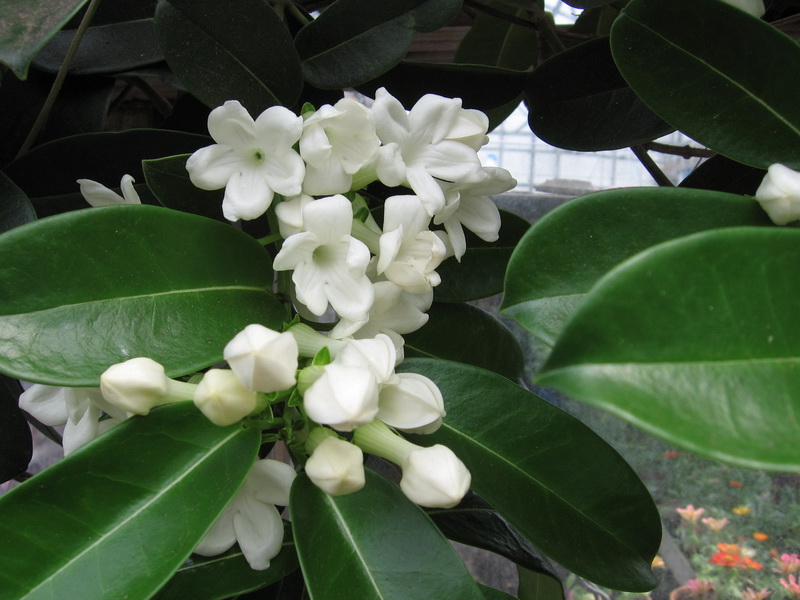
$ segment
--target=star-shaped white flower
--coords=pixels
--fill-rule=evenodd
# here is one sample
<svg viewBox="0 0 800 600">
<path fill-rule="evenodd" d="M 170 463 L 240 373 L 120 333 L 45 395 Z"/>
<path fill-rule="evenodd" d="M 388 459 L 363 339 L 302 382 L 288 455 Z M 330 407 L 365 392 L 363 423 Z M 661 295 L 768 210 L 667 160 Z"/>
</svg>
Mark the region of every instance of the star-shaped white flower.
<svg viewBox="0 0 800 600">
<path fill-rule="evenodd" d="M 87 179 L 78 179 L 77 182 L 80 187 L 80 191 L 86 201 L 93 207 L 124 204 L 141 204 L 140 198 L 133 185 L 135 181 L 131 175 L 127 174 L 121 178 L 121 195 L 95 181 Z"/>
<path fill-rule="evenodd" d="M 186 165 L 191 181 L 199 188 L 209 190 L 226 188 L 222 207 L 225 218 L 232 221 L 254 219 L 265 213 L 276 193 L 291 197 L 300 193 L 305 172 L 304 161 L 292 147 L 300 138 L 303 127 L 303 119 L 282 106 L 273 106 L 261 113 L 255 121 L 238 101 L 229 101 L 210 112 L 208 120 L 208 131 L 217 143 L 200 149 L 190 156 Z"/>
<path fill-rule="evenodd" d="M 351 236 L 353 214 L 351 204 L 344 196 L 336 195 L 308 203 L 302 210 L 304 231 L 290 236 L 285 241 L 273 264 L 275 271 L 293 270 L 292 279 L 295 284 L 297 297 L 314 315 L 322 316 L 330 305 L 335 312 L 345 318 L 356 321 L 365 321 L 374 297 L 371 283 L 365 272 L 371 255 L 366 245 Z"/>
</svg>

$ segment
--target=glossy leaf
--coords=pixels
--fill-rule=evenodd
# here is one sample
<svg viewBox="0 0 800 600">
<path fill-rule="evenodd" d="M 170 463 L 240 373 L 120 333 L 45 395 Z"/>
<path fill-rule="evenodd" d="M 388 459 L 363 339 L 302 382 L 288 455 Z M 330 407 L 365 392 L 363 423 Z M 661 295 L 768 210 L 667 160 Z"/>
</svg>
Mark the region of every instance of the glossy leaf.
<svg viewBox="0 0 800 600">
<path fill-rule="evenodd" d="M 447 414 L 441 429 L 432 435 L 412 436 L 415 443 L 427 446 L 438 443 L 448 446 L 462 459 L 472 474 L 472 488 L 539 549 L 566 568 L 603 586 L 632 591 L 644 591 L 653 588 L 656 582 L 649 564 L 659 547 L 661 531 L 659 516 L 646 488 L 617 452 L 581 422 L 551 404 L 496 374 L 467 365 L 430 359 L 408 359 L 398 368 L 403 371 L 420 373 L 432 379 L 443 392 Z"/>
<path fill-rule="evenodd" d="M 368 471 L 365 487 L 357 493 L 341 496 L 329 496 L 318 488 L 304 475 L 299 476 L 293 485 L 291 495 L 291 510 L 295 543 L 311 600 L 428 600 L 434 598 L 458 598 L 462 600 L 481 600 L 483 596 L 452 547 L 421 509 L 412 503 L 403 495 L 398 486 L 372 471 Z"/>
<path fill-rule="evenodd" d="M 19 382 L 5 376 L 0 376 L 0 484 L 22 473 L 26 470 L 31 460 L 33 451 L 32 438 L 30 429 L 23 413 L 18 406 L 18 399 L 22 391 Z"/>
<path fill-rule="evenodd" d="M 665 243 L 632 257 L 597 283 L 565 329 L 537 378 L 540 383 L 607 410 L 672 443 L 719 460 L 750 467 L 800 472 L 800 449 L 796 442 L 799 431 L 796 416 L 800 410 L 800 338 L 797 334 L 796 299 L 800 293 L 794 258 L 800 250 L 800 229 L 731 228 L 701 233 Z"/>
<path fill-rule="evenodd" d="M 0 553 L 4 567 L 0 575 L 0 599 L 50 600 L 68 589 L 70 597 L 86 600 L 105 600 L 112 597 L 144 600 L 150 597 L 182 563 L 240 485 L 255 458 L 260 438 L 258 431 L 236 425 L 224 428 L 213 425 L 190 403 L 181 403 L 158 409 L 146 418 L 133 417 L 75 453 L 0 498 L 0 530 L 4 541 Z"/>
<path fill-rule="evenodd" d="M 146 205 L 93 208 L 52 217 L 22 226 L 0 236 L 0 371 L 30 381 L 54 385 L 97 386 L 100 374 L 112 364 L 143 355 L 162 363 L 171 376 L 190 373 L 220 361 L 224 345 L 246 325 L 257 322 L 279 329 L 282 318 L 282 308 L 271 291 L 272 271 L 268 254 L 256 241 L 232 227 L 205 218 Z"/>
<path fill-rule="evenodd" d="M 300 62 L 288 31 L 272 7 L 262 0 L 159 0 L 156 12 L 156 30 L 167 61 L 174 72 L 190 92 L 210 107 L 215 107 L 231 99 L 237 99 L 255 117 L 268 107 L 274 105 L 292 106 L 297 100 L 303 84 Z"/>
<path fill-rule="evenodd" d="M 316 87 L 324 89 L 337 89 L 357 86 L 378 77 L 399 63 L 409 49 L 415 31 L 430 32 L 448 24 L 460 10 L 462 0 L 400 0 L 392 2 L 375 2 L 371 0 L 337 0 L 297 34 L 295 40 L 306 80 Z"/>
<path fill-rule="evenodd" d="M 533 29 L 519 25 L 501 17 L 481 12 L 475 18 L 472 25 L 460 43 L 455 56 L 455 62 L 486 65 L 523 71 L 536 64 L 538 56 L 538 46 L 536 34 Z M 522 8 L 514 8 L 505 3 L 494 0 L 488 5 L 504 13 L 517 17 L 526 17 L 526 11 Z"/>
<path fill-rule="evenodd" d="M 197 188 L 191 181 L 185 167 L 189 154 L 175 156 L 143 161 L 142 166 L 147 184 L 161 204 L 165 207 L 224 221 L 221 207 L 224 194 L 224 189 L 210 191 Z"/>
<path fill-rule="evenodd" d="M 71 63 L 70 74 L 77 75 L 115 73 L 162 61 L 164 58 L 156 39 L 153 19 L 149 18 L 88 28 Z M 75 33 L 71 30 L 58 32 L 35 58 L 32 65 L 47 72 L 56 73 L 60 69 Z"/>
<path fill-rule="evenodd" d="M 519 582 L 518 593 L 519 600 L 564 600 L 564 595 L 563 586 L 559 581 L 541 573 L 518 567 Z"/>
<path fill-rule="evenodd" d="M 642 250 L 661 242 L 704 230 L 725 227 L 751 225 L 772 225 L 764 211 L 751 199 L 736 195 L 680 188 L 628 188 L 595 193 L 570 201 L 538 221 L 520 243 L 511 258 L 506 275 L 506 287 L 501 309 L 502 314 L 514 318 L 533 334 L 549 345 L 553 344 L 570 316 L 596 281 L 613 267 Z"/>
<path fill-rule="evenodd" d="M 50 37 L 56 33 L 80 8 L 87 0 L 0 0 L 0 14 L 4 15 L 0 23 L 0 63 L 10 67 L 18 79 L 26 79 L 30 62 Z"/>
<path fill-rule="evenodd" d="M 4 232 L 36 219 L 36 215 L 29 200 L 22 190 L 14 184 L 12 180 L 2 173 L 0 173 L 0 233 Z"/>
<path fill-rule="evenodd" d="M 780 162 L 794 168 L 800 168 L 800 88 L 797 84 L 796 73 L 800 72 L 800 45 L 767 23 L 720 0 L 670 0 L 632 0 L 612 27 L 611 42 L 614 59 L 627 82 L 653 111 L 672 125 L 704 145 L 738 162 L 761 168 Z"/>
<path fill-rule="evenodd" d="M 173 576 L 153 599 L 158 600 L 222 600 L 265 587 L 279 580 L 299 567 L 290 528 L 285 521 L 285 534 L 283 546 L 279 554 L 271 560 L 269 569 L 258 571 L 251 568 L 238 546 L 218 556 L 204 557 L 194 554 L 177 570 Z"/>
<path fill-rule="evenodd" d="M 458 361 L 477 366 L 496 372 L 514 381 L 518 380 L 524 369 L 524 358 L 518 342 L 513 334 L 495 317 L 481 309 L 467 304 L 434 303 L 428 312 L 430 320 L 418 331 L 404 335 L 406 356 L 429 357 Z"/>
<path fill-rule="evenodd" d="M 529 126 L 538 138 L 556 147 L 580 151 L 593 151 L 617 149 L 650 141 L 671 132 L 674 128 L 653 113 L 638 97 L 621 76 L 611 56 L 608 38 L 597 38 L 560 53 L 545 62 L 534 71 L 528 80 L 525 96 L 529 109 Z"/>
<path fill-rule="evenodd" d="M 503 274 L 514 249 L 531 225 L 526 220 L 510 212 L 500 211 L 502 221 L 499 240 L 492 242 L 484 242 L 466 230 L 467 250 L 460 263 L 451 257 L 436 268 L 443 282 L 433 290 L 436 302 L 463 302 L 485 298 L 500 293 L 503 289 Z"/>
</svg>

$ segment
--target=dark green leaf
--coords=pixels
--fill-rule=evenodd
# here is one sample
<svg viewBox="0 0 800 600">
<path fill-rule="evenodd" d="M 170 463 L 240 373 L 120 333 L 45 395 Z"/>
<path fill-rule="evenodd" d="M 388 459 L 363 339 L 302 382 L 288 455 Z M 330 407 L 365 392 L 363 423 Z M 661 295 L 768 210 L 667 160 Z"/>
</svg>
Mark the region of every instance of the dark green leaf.
<svg viewBox="0 0 800 600">
<path fill-rule="evenodd" d="M 437 598 L 458 598 L 462 600 L 478 600 L 484 597 L 454 550 L 422 510 L 409 501 L 395 484 L 369 470 L 365 487 L 356 493 L 336 497 L 328 495 L 315 486 L 305 475 L 299 476 L 292 487 L 291 504 L 293 528 L 298 554 L 310 595 L 313 600 L 427 600 Z"/>
<path fill-rule="evenodd" d="M 472 25 L 460 43 L 455 56 L 455 63 L 479 64 L 523 71 L 536 64 L 538 56 L 538 44 L 536 35 L 533 29 L 519 25 L 493 14 L 479 13 L 475 18 Z M 522 8 L 514 8 L 505 3 L 494 0 L 488 4 L 493 8 L 509 15 L 523 18 L 527 16 L 527 11 Z"/>
<path fill-rule="evenodd" d="M 737 194 L 754 196 L 763 179 L 766 174 L 765 170 L 741 164 L 721 155 L 715 155 L 704 162 L 690 174 L 680 183 L 680 187 L 685 187 L 697 189 L 705 189 Z"/>
<path fill-rule="evenodd" d="M 224 190 L 202 190 L 194 186 L 190 180 L 185 167 L 189 154 L 184 154 L 165 158 L 143 161 L 143 169 L 147 184 L 162 205 L 174 209 L 224 221 L 221 207 L 224 194 Z"/>
<path fill-rule="evenodd" d="M 800 90 L 795 77 L 800 70 L 800 45 L 765 22 L 721 0 L 670 0 L 632 0 L 612 27 L 611 42 L 614 59 L 627 82 L 656 114 L 694 139 L 734 160 L 760 168 L 779 162 L 794 168 L 800 167 Z"/>
<path fill-rule="evenodd" d="M 22 190 L 14 184 L 12 180 L 2 173 L 0 173 L 0 233 L 4 232 L 36 219 L 36 215 L 30 202 Z"/>
<path fill-rule="evenodd" d="M 32 457 L 33 448 L 31 433 L 23 412 L 18 408 L 18 398 L 22 391 L 19 381 L 0 375 L 0 484 L 26 471 Z"/>
<path fill-rule="evenodd" d="M 4 542 L 0 550 L 4 567 L 0 573 L 0 599 L 51 600 L 64 594 L 83 600 L 106 600 L 110 598 L 148 599 L 182 563 L 238 488 L 256 456 L 260 437 L 258 431 L 236 425 L 224 428 L 213 425 L 190 403 L 180 403 L 155 410 L 149 417 L 134 417 L 0 498 L 0 528 Z"/>
<path fill-rule="evenodd" d="M 296 569 L 298 564 L 290 527 L 285 521 L 285 533 L 283 546 L 279 554 L 271 560 L 269 568 L 261 571 L 253 570 L 249 565 L 238 546 L 218 556 L 208 557 L 193 555 L 177 570 L 173 576 L 154 598 L 154 600 L 221 600 L 262 588 L 279 580 Z"/>
<path fill-rule="evenodd" d="M 548 560 L 525 538 L 486 502 L 476 495 L 470 493 L 459 505 L 451 509 L 431 509 L 428 513 L 436 525 L 449 539 L 496 553 L 524 567 L 556 577 Z"/>
<path fill-rule="evenodd" d="M 588 9 L 600 7 L 614 2 L 618 0 L 562 0 L 567 4 L 575 8 Z"/>
<path fill-rule="evenodd" d="M 97 7 L 92 19 L 92 26 L 109 24 L 142 19 L 152 17 L 154 13 L 157 0 L 115 0 L 112 2 L 100 2 Z M 73 20 L 67 24 L 66 28 L 77 28 L 79 24 L 79 20 L 85 12 L 85 8 L 78 12 Z"/>
<path fill-rule="evenodd" d="M 527 221 L 510 212 L 500 211 L 502 222 L 499 239 L 495 242 L 485 242 L 467 231 L 467 250 L 460 263 L 453 258 L 448 259 L 437 268 L 442 280 L 441 284 L 435 288 L 434 295 L 437 302 L 453 302 L 458 303 L 485 298 L 501 292 L 503 288 L 503 274 L 514 249 L 531 225 Z"/>
<path fill-rule="evenodd" d="M 546 575 L 520 567 L 518 567 L 519 581 L 518 596 L 520 600 L 564 600 L 564 595 L 563 587 L 559 580 L 551 578 Z"/>
<path fill-rule="evenodd" d="M 153 19 L 149 18 L 88 28 L 74 57 L 69 72 L 76 75 L 115 73 L 162 61 L 164 58 L 156 39 Z M 60 69 L 74 36 L 75 31 L 63 31 L 56 34 L 35 58 L 32 65 L 47 72 L 56 73 Z"/>
<path fill-rule="evenodd" d="M 672 443 L 712 457 L 748 467 L 800 472 L 797 415 L 800 411 L 800 337 L 798 333 L 796 299 L 800 293 L 795 257 L 800 250 L 800 229 L 727 228 L 670 241 L 640 253 L 613 270 L 594 287 L 563 332 L 538 377 L 538 382 L 603 408 Z"/>
<path fill-rule="evenodd" d="M 460 10 L 462 0 L 396 0 L 392 2 L 376 2 L 372 0 L 337 0 L 298 33 L 295 40 L 306 80 L 316 87 L 327 89 L 354 87 L 376 78 L 398 64 L 410 47 L 414 31 L 430 32 L 448 24 Z"/>
<path fill-rule="evenodd" d="M 0 63 L 9 66 L 18 79 L 25 79 L 32 59 L 47 41 L 51 37 L 79 10 L 86 0 L 0 0 L 0 13 L 4 17 L 0 21 Z"/>
<path fill-rule="evenodd" d="M 518 342 L 512 333 L 497 319 L 485 311 L 467 304 L 443 303 L 434 303 L 428 312 L 429 320 L 424 327 L 415 332 L 405 335 L 405 356 L 430 357 L 458 361 L 488 369 L 500 374 L 514 381 L 518 380 L 524 368 L 524 358 Z"/>
<path fill-rule="evenodd" d="M 415 442 L 427 446 L 438 442 L 450 447 L 464 462 L 472 473 L 472 488 L 538 548 L 566 568 L 603 586 L 632 591 L 645 591 L 657 584 L 649 566 L 660 544 L 661 528 L 658 512 L 644 485 L 616 451 L 580 421 L 504 378 L 488 371 L 461 364 L 429 359 L 408 359 L 398 369 L 422 374 L 432 379 L 443 393 L 447 415 L 439 432 L 424 436 L 412 436 Z"/>
<path fill-rule="evenodd" d="M 103 371 L 112 364 L 143 355 L 162 363 L 171 376 L 190 373 L 220 361 L 224 345 L 249 323 L 260 323 L 279 329 L 282 321 L 282 308 L 271 291 L 272 271 L 268 254 L 256 241 L 232 227 L 193 215 L 145 205 L 128 205 L 86 209 L 36 221 L 0 235 L 0 370 L 26 380 L 54 385 L 96 386 Z"/>
<path fill-rule="evenodd" d="M 485 600 L 515 600 L 515 597 L 510 595 L 506 593 L 490 587 L 482 585 L 479 585 L 480 590 L 482 593 Z"/>
<path fill-rule="evenodd" d="M 289 33 L 269 3 L 262 0 L 159 0 L 156 12 L 156 30 L 167 61 L 186 89 L 210 107 L 221 105 L 227 100 L 236 99 L 255 117 L 270 106 L 278 104 L 290 106 L 296 102 L 302 89 L 303 81 L 300 63 Z"/>
<path fill-rule="evenodd" d="M 671 132 L 674 128 L 660 119 L 641 101 L 621 76 L 612 58 L 607 38 L 597 38 L 560 53 L 545 62 L 534 71 L 528 81 L 525 97 L 529 107 L 529 125 L 537 137 L 554 146 L 571 150 L 586 151 L 611 150 L 647 142 Z"/>
<path fill-rule="evenodd" d="M 736 195 L 682 188 L 632 188 L 598 192 L 570 201 L 538 221 L 517 247 L 509 263 L 501 312 L 517 320 L 528 330 L 547 344 L 552 345 L 570 316 L 596 281 L 613 267 L 629 257 L 657 243 L 708 229 L 744 225 L 772 225 L 764 211 L 751 199 Z"/>
</svg>

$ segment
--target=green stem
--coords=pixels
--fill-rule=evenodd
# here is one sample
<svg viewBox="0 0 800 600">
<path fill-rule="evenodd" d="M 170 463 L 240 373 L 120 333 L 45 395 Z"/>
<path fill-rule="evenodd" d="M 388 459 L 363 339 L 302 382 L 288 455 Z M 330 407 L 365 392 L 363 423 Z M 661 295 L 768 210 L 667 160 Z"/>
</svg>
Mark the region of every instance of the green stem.
<svg viewBox="0 0 800 600">
<path fill-rule="evenodd" d="M 644 147 L 640 145 L 630 147 L 633 152 L 648 172 L 653 178 L 659 186 L 666 187 L 674 187 L 674 185 L 668 177 L 663 172 L 649 155 Z"/>
<path fill-rule="evenodd" d="M 261 237 L 256 239 L 261 245 L 266 246 L 275 242 L 282 240 L 284 238 L 278 233 L 274 233 L 269 235 Z"/>
<path fill-rule="evenodd" d="M 396 434 L 382 421 L 375 419 L 369 424 L 356 428 L 353 435 L 353 443 L 360 447 L 364 452 L 384 458 L 404 468 L 409 454 L 419 447 Z"/>
<path fill-rule="evenodd" d="M 99 5 L 100 0 L 91 0 L 84 16 L 74 35 L 62 64 L 39 114 L 17 155 L 17 158 L 27 153 L 44 127 L 47 121 L 64 82 L 81 40 Z"/>
</svg>

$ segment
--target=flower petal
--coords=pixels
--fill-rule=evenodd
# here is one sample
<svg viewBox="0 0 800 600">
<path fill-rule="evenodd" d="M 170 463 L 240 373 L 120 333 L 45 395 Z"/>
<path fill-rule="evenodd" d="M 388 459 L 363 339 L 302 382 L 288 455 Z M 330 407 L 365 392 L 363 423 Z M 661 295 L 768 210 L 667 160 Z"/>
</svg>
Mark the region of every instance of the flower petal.
<svg viewBox="0 0 800 600">
<path fill-rule="evenodd" d="M 211 136 L 218 144 L 223 144 L 235 149 L 246 149 L 252 146 L 255 138 L 255 123 L 247 110 L 237 101 L 230 100 L 210 112 L 208 119 L 208 129 Z"/>
</svg>

